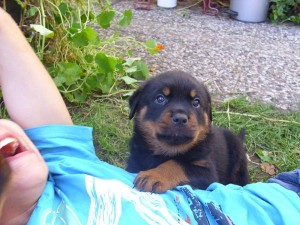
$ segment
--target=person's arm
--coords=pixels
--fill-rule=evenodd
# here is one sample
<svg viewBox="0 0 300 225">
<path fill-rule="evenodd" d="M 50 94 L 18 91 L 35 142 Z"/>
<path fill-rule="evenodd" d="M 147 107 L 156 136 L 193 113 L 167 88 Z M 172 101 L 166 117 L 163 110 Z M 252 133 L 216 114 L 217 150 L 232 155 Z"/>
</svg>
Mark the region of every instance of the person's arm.
<svg viewBox="0 0 300 225">
<path fill-rule="evenodd" d="M 0 83 L 4 99 L 10 118 L 24 128 L 48 124 L 73 124 L 69 114 L 69 113 L 61 96 L 52 79 L 36 55 L 18 27 L 11 17 L 4 10 L 0 8 Z"/>
</svg>

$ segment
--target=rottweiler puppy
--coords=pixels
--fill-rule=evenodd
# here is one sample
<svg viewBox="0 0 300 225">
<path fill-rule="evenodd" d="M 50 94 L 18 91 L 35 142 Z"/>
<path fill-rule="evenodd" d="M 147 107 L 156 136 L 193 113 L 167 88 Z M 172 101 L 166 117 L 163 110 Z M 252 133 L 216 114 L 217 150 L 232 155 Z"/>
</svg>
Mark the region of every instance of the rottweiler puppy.
<svg viewBox="0 0 300 225">
<path fill-rule="evenodd" d="M 248 183 L 247 159 L 243 142 L 244 132 L 239 135 L 235 135 L 229 130 L 212 126 L 211 97 L 206 88 L 193 76 L 187 73 L 179 71 L 170 71 L 151 78 L 143 83 L 134 93 L 129 100 L 130 110 L 129 119 L 134 118 L 134 131 L 130 143 L 130 153 L 126 170 L 138 174 L 134 181 L 134 185 L 138 190 L 158 193 L 162 193 L 179 185 L 188 184 L 194 188 L 205 189 L 213 182 L 219 182 L 223 184 L 233 183 L 240 185 L 244 185 Z"/>
</svg>

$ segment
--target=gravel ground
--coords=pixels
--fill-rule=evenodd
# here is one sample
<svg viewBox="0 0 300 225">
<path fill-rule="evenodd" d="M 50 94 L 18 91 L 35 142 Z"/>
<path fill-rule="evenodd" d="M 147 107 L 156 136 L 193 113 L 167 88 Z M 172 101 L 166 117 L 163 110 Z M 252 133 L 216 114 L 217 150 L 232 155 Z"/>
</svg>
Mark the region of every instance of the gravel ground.
<svg viewBox="0 0 300 225">
<path fill-rule="evenodd" d="M 183 11 L 181 6 L 171 9 L 160 8 L 153 4 L 150 11 L 140 10 L 134 10 L 132 1 L 121 1 L 114 4 L 114 8 L 119 11 L 133 8 L 133 24 L 122 31 L 124 34 L 132 36 L 141 41 L 148 39 L 154 39 L 165 46 L 165 50 L 153 56 L 141 55 L 155 74 L 172 69 L 177 69 L 192 73 L 201 81 L 205 82 L 215 99 L 223 99 L 245 94 L 252 99 L 259 99 L 267 103 L 271 103 L 280 109 L 296 111 L 300 109 L 300 26 L 286 25 L 275 25 L 267 21 L 263 23 L 244 23 L 230 18 L 225 14 L 216 17 L 202 14 L 200 7 L 195 7 Z"/>
</svg>

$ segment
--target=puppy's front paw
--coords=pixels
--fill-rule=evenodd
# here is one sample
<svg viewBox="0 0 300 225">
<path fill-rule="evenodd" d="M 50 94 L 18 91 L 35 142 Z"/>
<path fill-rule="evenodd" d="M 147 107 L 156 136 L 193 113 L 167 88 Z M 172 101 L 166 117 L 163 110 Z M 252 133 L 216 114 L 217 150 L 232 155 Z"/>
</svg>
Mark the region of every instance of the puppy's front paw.
<svg viewBox="0 0 300 225">
<path fill-rule="evenodd" d="M 155 169 L 150 169 L 152 170 L 145 171 L 141 171 L 137 176 L 134 181 L 134 187 L 140 190 L 141 191 L 156 193 L 163 193 L 170 189 L 174 188 L 176 186 L 170 182 L 169 182 L 168 178 L 164 177 L 163 177 L 161 173 Z"/>
<path fill-rule="evenodd" d="M 181 184 L 185 184 L 189 183 L 189 179 L 185 174 L 182 167 L 178 163 L 173 160 L 170 160 L 164 163 L 155 168 L 145 171 L 141 171 L 137 176 L 134 181 L 134 187 L 142 191 L 156 193 L 163 193 L 168 190 L 172 189 Z"/>
</svg>

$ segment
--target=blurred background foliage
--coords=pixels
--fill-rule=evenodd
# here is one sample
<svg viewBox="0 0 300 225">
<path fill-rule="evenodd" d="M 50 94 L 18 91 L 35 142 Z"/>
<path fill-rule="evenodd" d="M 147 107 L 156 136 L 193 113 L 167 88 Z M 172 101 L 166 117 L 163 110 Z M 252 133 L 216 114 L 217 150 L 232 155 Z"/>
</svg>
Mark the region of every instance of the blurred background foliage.
<svg viewBox="0 0 300 225">
<path fill-rule="evenodd" d="M 118 93 L 129 94 L 139 80 L 146 79 L 149 75 L 147 64 L 140 60 L 136 52 L 146 51 L 150 54 L 154 54 L 162 50 L 161 45 L 152 40 L 146 40 L 142 42 L 135 40 L 133 37 L 121 36 L 118 31 L 121 27 L 130 26 L 132 19 L 132 10 L 125 10 L 122 12 L 118 12 L 113 9 L 109 0 L 5 0 L 1 0 L 1 4 L 14 18 L 19 24 L 23 32 L 41 60 L 44 64 L 54 79 L 57 86 L 68 101 L 78 103 L 85 102 L 89 96 L 111 96 Z"/>
</svg>

